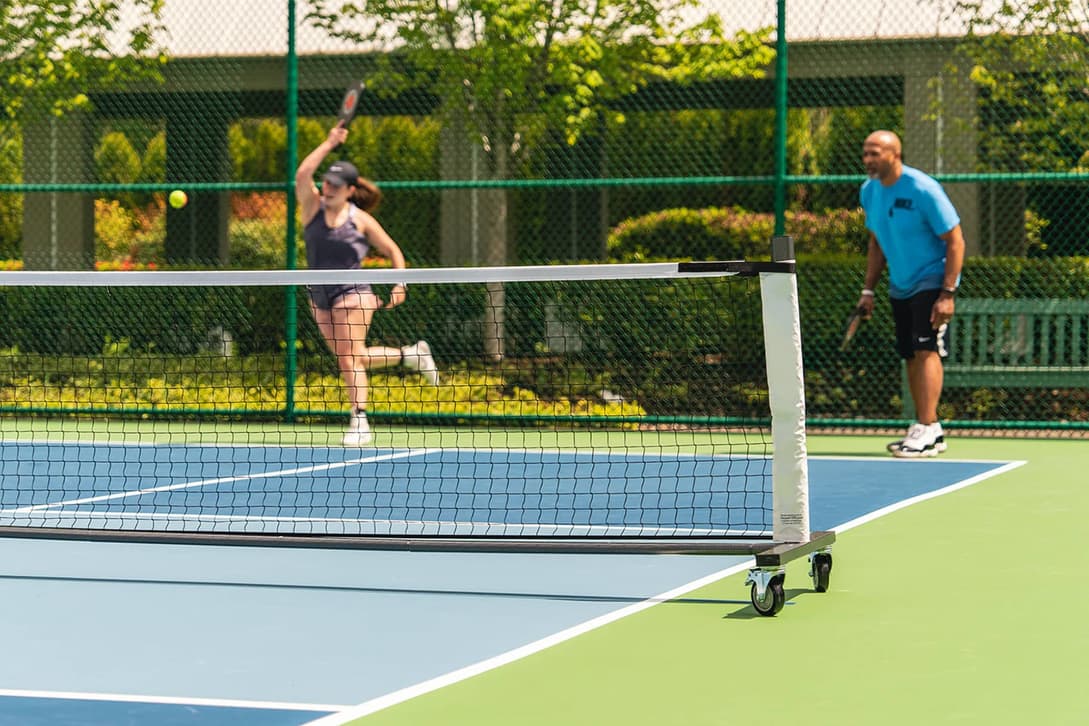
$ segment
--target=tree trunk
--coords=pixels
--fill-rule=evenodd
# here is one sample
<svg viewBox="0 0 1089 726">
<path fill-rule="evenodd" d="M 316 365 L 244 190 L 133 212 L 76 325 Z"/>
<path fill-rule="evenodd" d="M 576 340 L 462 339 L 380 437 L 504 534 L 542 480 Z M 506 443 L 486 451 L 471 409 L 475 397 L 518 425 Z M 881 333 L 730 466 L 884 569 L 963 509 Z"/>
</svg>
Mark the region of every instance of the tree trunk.
<svg viewBox="0 0 1089 726">
<path fill-rule="evenodd" d="M 481 211 L 482 235 L 485 246 L 485 265 L 490 266 L 503 266 L 507 264 L 508 236 L 508 190 L 501 188 L 481 189 Z M 484 352 L 486 359 L 494 363 L 501 362 L 505 354 L 505 286 L 501 283 L 488 283 L 486 307 L 483 326 Z M 495 156 L 494 179 L 506 179 L 509 168 L 509 146 L 505 140 L 498 140 L 492 149 Z"/>
</svg>

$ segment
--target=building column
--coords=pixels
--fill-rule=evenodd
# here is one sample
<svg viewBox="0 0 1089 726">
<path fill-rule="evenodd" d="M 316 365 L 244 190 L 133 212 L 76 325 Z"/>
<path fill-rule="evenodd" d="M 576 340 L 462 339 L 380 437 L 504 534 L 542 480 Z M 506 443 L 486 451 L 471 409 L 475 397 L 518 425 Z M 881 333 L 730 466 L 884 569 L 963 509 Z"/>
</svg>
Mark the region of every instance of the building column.
<svg viewBox="0 0 1089 726">
<path fill-rule="evenodd" d="M 950 76 L 943 67 L 944 57 L 926 54 L 905 61 L 904 92 L 904 119 L 905 125 L 904 162 L 936 176 L 952 173 L 975 173 L 978 169 L 978 137 L 975 125 L 977 97 L 974 83 L 962 76 Z M 980 184 L 974 183 L 942 183 L 960 216 L 968 254 L 974 256 L 981 252 L 982 232 Z"/>
<path fill-rule="evenodd" d="M 22 252 L 25 269 L 52 270 L 93 268 L 94 262 L 94 194 L 86 192 L 27 192 L 24 199 Z M 27 123 L 23 129 L 24 184 L 89 183 L 94 181 L 93 149 L 94 145 L 91 118 L 88 114 L 77 112 Z"/>
<path fill-rule="evenodd" d="M 188 94 L 179 98 L 166 122 L 167 157 L 166 162 L 166 180 L 185 190 L 185 183 L 200 182 L 224 182 L 230 179 L 230 160 L 228 142 L 229 126 L 238 113 L 225 99 L 218 97 L 211 98 L 196 94 Z M 165 251 L 168 262 L 178 264 L 216 264 L 228 260 L 228 227 L 230 212 L 230 194 L 226 192 L 196 192 L 187 189 L 189 203 L 180 210 L 167 206 Z"/>
</svg>

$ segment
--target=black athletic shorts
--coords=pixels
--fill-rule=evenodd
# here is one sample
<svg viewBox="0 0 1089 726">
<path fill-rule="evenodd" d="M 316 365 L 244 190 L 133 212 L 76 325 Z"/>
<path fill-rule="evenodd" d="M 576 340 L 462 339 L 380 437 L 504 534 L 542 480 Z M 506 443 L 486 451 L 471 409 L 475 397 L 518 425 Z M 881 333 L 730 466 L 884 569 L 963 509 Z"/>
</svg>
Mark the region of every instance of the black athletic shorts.
<svg viewBox="0 0 1089 726">
<path fill-rule="evenodd" d="M 371 291 L 371 285 L 314 285 L 308 287 L 308 292 L 312 302 L 317 309 L 328 310 L 333 308 L 337 300 L 347 294 L 355 292 L 363 293 Z"/>
<path fill-rule="evenodd" d="M 903 359 L 913 359 L 915 350 L 925 350 L 936 351 L 943 359 L 948 353 L 948 325 L 944 324 L 935 330 L 930 323 L 931 310 L 940 293 L 940 289 L 922 291 L 907 299 L 890 299 L 895 326 L 897 351 Z"/>
</svg>

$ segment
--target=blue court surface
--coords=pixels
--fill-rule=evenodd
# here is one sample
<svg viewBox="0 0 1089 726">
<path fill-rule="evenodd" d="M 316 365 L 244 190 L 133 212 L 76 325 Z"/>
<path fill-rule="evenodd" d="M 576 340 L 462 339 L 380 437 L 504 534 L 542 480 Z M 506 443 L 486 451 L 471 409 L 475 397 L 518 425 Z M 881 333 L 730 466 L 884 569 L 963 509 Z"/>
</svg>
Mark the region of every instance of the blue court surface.
<svg viewBox="0 0 1089 726">
<path fill-rule="evenodd" d="M 573 634 L 580 627 L 681 593 L 745 564 L 743 556 L 707 556 L 439 553 L 96 542 L 0 538 L 0 601 L 6 625 L 0 672 L 0 724 L 298 724 L 495 662 Z M 497 457 L 467 450 L 392 451 L 298 448 L 285 465 L 283 448 L 185 451 L 178 447 L 79 447 L 29 456 L 24 444 L 18 463 L 1 448 L 3 473 L 60 490 L 48 492 L 34 485 L 2 492 L 1 522 L 53 526 L 137 526 L 154 529 L 201 528 L 230 531 L 331 531 L 411 533 L 591 533 L 753 531 L 764 527 L 767 492 L 757 486 L 768 460 L 733 457 L 640 456 L 638 477 L 617 456 L 592 457 L 593 477 L 585 477 L 586 456 L 540 451 Z M 810 467 L 812 529 L 831 529 L 907 500 L 994 474 L 1004 463 L 945 460 L 918 462 L 865 458 L 811 458 Z M 360 493 L 360 465 L 376 485 Z M 723 608 L 747 604 L 745 591 Z M 438 458 L 447 474 L 432 474 Z"/>
</svg>

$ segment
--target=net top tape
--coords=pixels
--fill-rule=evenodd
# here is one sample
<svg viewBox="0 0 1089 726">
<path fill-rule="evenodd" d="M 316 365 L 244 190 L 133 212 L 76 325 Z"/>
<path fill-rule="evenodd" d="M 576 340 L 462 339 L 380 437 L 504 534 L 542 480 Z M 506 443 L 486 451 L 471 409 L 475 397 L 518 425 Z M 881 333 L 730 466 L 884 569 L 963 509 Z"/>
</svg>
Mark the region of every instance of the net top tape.
<svg viewBox="0 0 1089 726">
<path fill-rule="evenodd" d="M 752 262 L 738 261 L 518 266 L 398 269 L 303 270 L 96 271 L 0 271 L 0 286 L 35 286 L 68 287 L 102 286 L 111 287 L 165 286 L 211 287 L 218 286 L 281 286 L 288 285 L 488 283 L 622 279 L 650 279 L 756 275 L 762 273 L 795 274 L 794 262 Z"/>
</svg>

